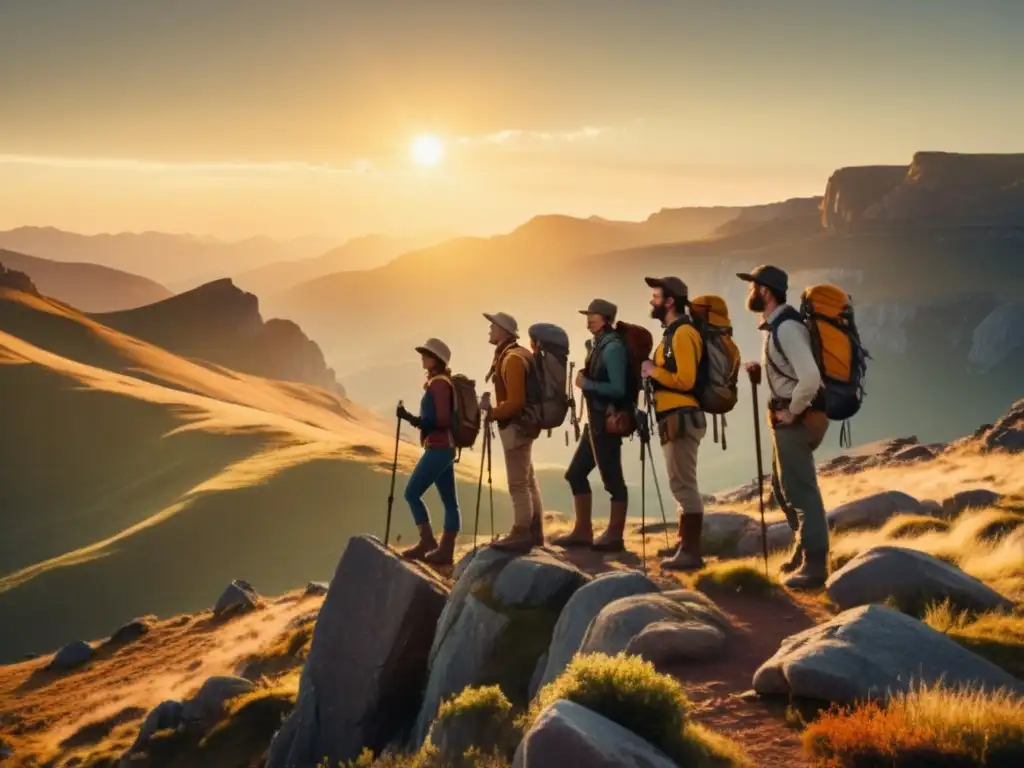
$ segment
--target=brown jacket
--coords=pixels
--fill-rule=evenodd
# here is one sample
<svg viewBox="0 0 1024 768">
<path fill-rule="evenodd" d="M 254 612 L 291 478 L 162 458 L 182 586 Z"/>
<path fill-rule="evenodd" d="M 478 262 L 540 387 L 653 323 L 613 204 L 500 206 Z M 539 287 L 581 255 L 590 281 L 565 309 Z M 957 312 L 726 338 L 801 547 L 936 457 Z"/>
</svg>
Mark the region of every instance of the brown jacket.
<svg viewBox="0 0 1024 768">
<path fill-rule="evenodd" d="M 503 427 L 522 414 L 526 405 L 526 387 L 528 367 L 533 353 L 514 342 L 496 350 L 495 358 L 487 377 L 489 380 L 493 375 L 494 381 L 496 403 L 491 413 L 491 418 Z"/>
</svg>

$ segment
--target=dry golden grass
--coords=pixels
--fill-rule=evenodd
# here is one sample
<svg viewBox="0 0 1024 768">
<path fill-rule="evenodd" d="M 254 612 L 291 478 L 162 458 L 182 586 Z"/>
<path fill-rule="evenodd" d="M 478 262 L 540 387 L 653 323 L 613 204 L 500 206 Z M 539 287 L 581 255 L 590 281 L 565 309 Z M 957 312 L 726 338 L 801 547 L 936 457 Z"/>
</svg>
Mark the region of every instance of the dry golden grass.
<svg viewBox="0 0 1024 768">
<path fill-rule="evenodd" d="M 933 766 L 1018 766 L 1024 764 L 1024 700 L 1007 693 L 986 693 L 922 686 L 892 699 L 887 706 L 872 702 L 849 708 L 833 708 L 806 729 L 802 737 L 805 751 L 821 764 L 838 768 L 860 768 L 870 766 L 901 768 Z"/>
<path fill-rule="evenodd" d="M 709 564 L 692 578 L 693 586 L 701 590 L 716 589 L 734 591 L 738 593 L 767 597 L 778 593 L 780 587 L 776 579 L 777 569 L 773 569 L 770 562 L 767 576 L 763 560 L 754 558 L 726 561 Z"/>
<path fill-rule="evenodd" d="M 965 611 L 956 611 L 948 600 L 940 604 L 929 606 L 923 617 L 923 621 L 936 630 L 944 633 L 970 650 L 990 660 L 1015 676 L 1024 679 L 1024 613 L 994 611 L 973 615 Z"/>
</svg>

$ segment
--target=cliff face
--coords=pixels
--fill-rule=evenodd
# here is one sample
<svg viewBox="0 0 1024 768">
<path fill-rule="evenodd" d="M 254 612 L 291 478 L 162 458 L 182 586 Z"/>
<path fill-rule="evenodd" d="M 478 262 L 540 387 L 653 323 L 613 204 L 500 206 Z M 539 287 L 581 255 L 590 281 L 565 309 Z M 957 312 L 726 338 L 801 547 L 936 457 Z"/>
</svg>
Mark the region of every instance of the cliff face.
<svg viewBox="0 0 1024 768">
<path fill-rule="evenodd" d="M 1024 226 L 1024 154 L 963 154 L 936 152 L 917 152 L 910 166 L 878 166 L 845 168 L 837 171 L 829 179 L 821 208 L 822 222 L 825 227 L 837 230 L 868 229 L 886 227 L 931 227 L 972 226 L 991 227 Z"/>
</svg>

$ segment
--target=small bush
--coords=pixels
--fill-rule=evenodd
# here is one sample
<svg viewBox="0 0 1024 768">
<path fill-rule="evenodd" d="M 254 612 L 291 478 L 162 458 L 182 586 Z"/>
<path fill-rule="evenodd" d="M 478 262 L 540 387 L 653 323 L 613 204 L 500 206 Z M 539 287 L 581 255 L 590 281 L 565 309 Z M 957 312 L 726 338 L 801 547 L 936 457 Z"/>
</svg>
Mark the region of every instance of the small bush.
<svg viewBox="0 0 1024 768">
<path fill-rule="evenodd" d="M 771 576 L 764 574 L 763 563 L 759 566 L 756 561 L 732 561 L 709 565 L 694 577 L 694 586 L 701 589 L 714 588 L 731 590 L 740 593 L 761 596 L 770 596 L 778 592 L 778 585 Z"/>
<path fill-rule="evenodd" d="M 1024 764 L 1024 700 L 1007 692 L 956 691 L 939 687 L 920 686 L 907 693 L 894 696 L 885 707 L 874 701 L 848 708 L 833 707 L 807 728 L 802 736 L 804 749 L 810 755 L 838 768 L 869 766 L 900 768 L 915 766 L 1007 766 Z"/>
<path fill-rule="evenodd" d="M 440 760 L 453 766 L 464 765 L 468 768 L 477 765 L 476 756 L 484 754 L 511 758 L 523 735 L 514 718 L 512 705 L 498 685 L 486 687 L 468 687 L 456 696 L 443 702 L 428 735 L 428 743 L 436 749 Z"/>
<path fill-rule="evenodd" d="M 942 603 L 929 605 L 924 612 L 923 621 L 937 631 L 942 632 L 968 649 L 996 664 L 1017 677 L 1024 678 L 1024 615 L 995 611 L 974 615 L 966 611 L 957 611 L 947 599 Z"/>
</svg>

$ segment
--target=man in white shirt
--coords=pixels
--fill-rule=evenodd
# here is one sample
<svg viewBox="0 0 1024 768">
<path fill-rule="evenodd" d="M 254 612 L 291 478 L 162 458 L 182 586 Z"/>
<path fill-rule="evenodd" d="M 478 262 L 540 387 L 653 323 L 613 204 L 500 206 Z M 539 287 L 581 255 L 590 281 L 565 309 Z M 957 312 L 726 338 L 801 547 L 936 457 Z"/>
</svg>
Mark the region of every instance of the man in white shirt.
<svg viewBox="0 0 1024 768">
<path fill-rule="evenodd" d="M 772 485 L 775 496 L 797 534 L 791 559 L 780 568 L 789 575 L 783 582 L 788 588 L 813 589 L 823 587 L 828 575 L 829 534 L 824 506 L 818 484 L 813 452 L 821 443 L 828 428 L 828 421 L 821 404 L 821 375 L 812 350 L 809 332 L 796 309 L 787 303 L 788 277 L 784 270 L 764 264 L 749 273 L 739 273 L 738 277 L 750 283 L 747 305 L 749 310 L 762 315 L 761 330 L 765 332 L 762 363 L 746 363 L 746 370 L 759 383 L 764 370 L 771 397 L 767 406 L 773 444 Z"/>
</svg>

